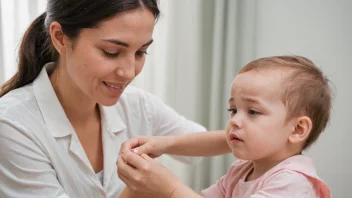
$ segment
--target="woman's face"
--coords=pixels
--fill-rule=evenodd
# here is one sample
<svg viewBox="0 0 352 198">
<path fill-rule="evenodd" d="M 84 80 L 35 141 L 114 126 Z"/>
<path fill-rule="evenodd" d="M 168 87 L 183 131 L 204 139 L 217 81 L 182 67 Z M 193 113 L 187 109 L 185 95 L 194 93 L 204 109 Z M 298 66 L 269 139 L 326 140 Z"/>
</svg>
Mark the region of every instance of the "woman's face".
<svg viewBox="0 0 352 198">
<path fill-rule="evenodd" d="M 110 106 L 115 104 L 126 87 L 141 71 L 145 62 L 146 51 L 152 42 L 152 35 L 155 21 L 154 16 L 147 8 L 134 9 L 136 10 L 126 11 L 118 14 L 112 18 L 102 22 L 95 28 L 82 29 L 78 37 L 65 48 L 66 52 L 63 58 L 68 75 L 72 81 L 74 86 L 91 100 L 105 106 Z"/>
</svg>

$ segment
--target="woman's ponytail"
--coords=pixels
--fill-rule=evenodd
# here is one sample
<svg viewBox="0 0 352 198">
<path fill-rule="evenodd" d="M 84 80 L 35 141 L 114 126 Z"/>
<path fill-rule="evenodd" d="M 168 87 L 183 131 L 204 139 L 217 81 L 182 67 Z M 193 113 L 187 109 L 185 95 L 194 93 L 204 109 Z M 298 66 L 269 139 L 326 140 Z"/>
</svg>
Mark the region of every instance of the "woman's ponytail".
<svg viewBox="0 0 352 198">
<path fill-rule="evenodd" d="M 19 51 L 19 56 L 18 71 L 11 79 L 4 83 L 0 90 L 0 97 L 13 90 L 31 83 L 36 79 L 43 67 L 46 63 L 54 61 L 58 58 L 58 54 L 51 44 L 51 40 L 48 31 L 45 26 L 46 11 L 42 14 L 34 20 L 23 36 Z"/>
</svg>

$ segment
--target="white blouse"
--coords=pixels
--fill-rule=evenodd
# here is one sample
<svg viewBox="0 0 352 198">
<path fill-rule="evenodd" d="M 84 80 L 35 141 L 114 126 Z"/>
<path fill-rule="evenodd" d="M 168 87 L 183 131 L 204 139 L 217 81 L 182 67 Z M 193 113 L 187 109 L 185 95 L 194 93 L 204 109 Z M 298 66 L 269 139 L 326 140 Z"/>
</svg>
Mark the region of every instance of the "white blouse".
<svg viewBox="0 0 352 198">
<path fill-rule="evenodd" d="M 103 185 L 103 184 L 104 170 L 101 171 L 97 173 L 96 172 L 96 176 L 102 185 Z"/>
<path fill-rule="evenodd" d="M 155 135 L 175 135 L 184 133 L 206 131 L 204 127 L 182 117 L 156 97 L 151 94 L 130 86 L 124 92 L 116 105 L 110 107 L 100 106 L 102 126 L 102 136 L 104 156 L 104 163 L 103 182 L 100 182 L 93 169 L 76 134 L 65 113 L 51 85 L 48 74 L 54 67 L 54 63 L 48 63 L 34 82 L 24 87 L 14 90 L 0 98 L 0 197 L 20 197 L 27 198 L 36 197 L 87 198 L 110 197 L 117 198 L 124 186 L 123 182 L 118 178 L 116 163 L 121 143 L 132 137 L 140 135 L 146 136 Z M 187 163 L 195 163 L 200 158 L 173 156 L 177 159 Z"/>
</svg>

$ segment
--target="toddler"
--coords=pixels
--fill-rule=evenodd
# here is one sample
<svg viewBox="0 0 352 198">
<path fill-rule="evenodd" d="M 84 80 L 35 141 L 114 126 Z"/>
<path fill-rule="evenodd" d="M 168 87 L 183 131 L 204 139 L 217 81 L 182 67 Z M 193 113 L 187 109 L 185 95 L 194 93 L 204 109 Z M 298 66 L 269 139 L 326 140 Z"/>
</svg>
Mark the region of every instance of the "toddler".
<svg viewBox="0 0 352 198">
<path fill-rule="evenodd" d="M 325 128 L 329 120 L 331 105 L 331 91 L 328 84 L 328 80 L 318 68 L 308 59 L 300 56 L 278 56 L 258 59 L 248 64 L 241 69 L 232 83 L 229 104 L 230 115 L 226 130 L 228 144 L 234 154 L 238 159 L 229 170 L 217 183 L 202 191 L 203 196 L 211 198 L 218 197 L 249 197 L 253 198 L 272 197 L 295 197 L 299 198 L 312 197 L 331 198 L 328 186 L 318 177 L 316 171 L 310 158 L 301 153 L 314 143 Z"/>
</svg>

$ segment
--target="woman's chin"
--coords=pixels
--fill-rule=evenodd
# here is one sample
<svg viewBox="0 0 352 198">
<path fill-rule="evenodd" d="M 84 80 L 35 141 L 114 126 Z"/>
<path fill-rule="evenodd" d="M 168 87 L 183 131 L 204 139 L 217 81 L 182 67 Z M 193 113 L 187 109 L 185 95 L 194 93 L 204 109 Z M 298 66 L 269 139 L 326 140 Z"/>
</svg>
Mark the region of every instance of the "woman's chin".
<svg viewBox="0 0 352 198">
<path fill-rule="evenodd" d="M 106 106 L 112 106 L 116 104 L 118 102 L 119 98 L 119 97 L 117 98 L 106 98 L 102 99 L 97 102 L 99 105 Z"/>
</svg>

